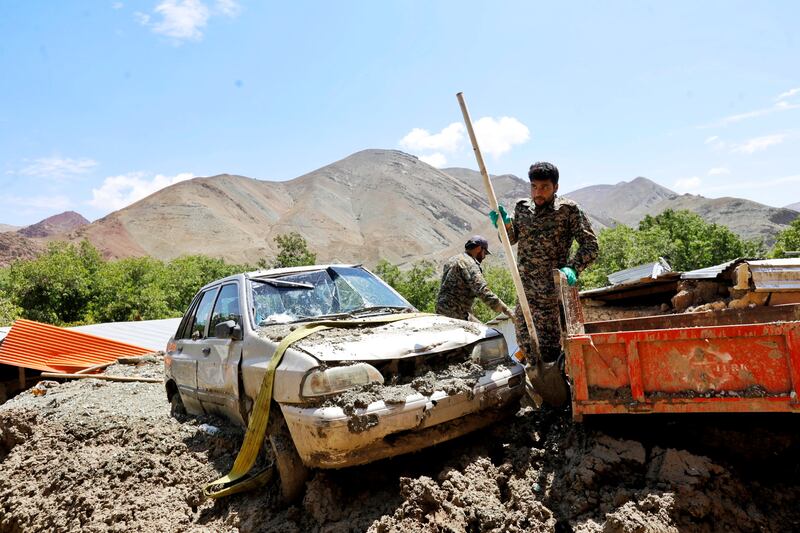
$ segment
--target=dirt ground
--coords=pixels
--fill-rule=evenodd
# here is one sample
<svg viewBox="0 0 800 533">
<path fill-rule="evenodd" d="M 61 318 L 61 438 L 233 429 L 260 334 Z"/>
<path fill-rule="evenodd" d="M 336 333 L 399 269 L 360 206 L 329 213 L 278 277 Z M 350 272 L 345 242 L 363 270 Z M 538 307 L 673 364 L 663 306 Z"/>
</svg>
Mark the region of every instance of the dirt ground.
<svg viewBox="0 0 800 533">
<path fill-rule="evenodd" d="M 419 453 L 351 469 L 313 473 L 302 501 L 290 506 L 280 504 L 276 484 L 258 491 L 215 501 L 202 498 L 202 485 L 228 472 L 242 439 L 242 431 L 215 417 L 187 417 L 182 423 L 171 418 L 161 383 L 123 383 L 86 379 L 62 383 L 44 382 L 0 406 L 0 532 L 45 531 L 166 531 L 395 532 L 481 532 L 488 531 L 543 532 L 800 531 L 800 420 L 795 416 L 635 416 L 604 418 L 574 425 L 566 411 L 521 409 L 516 416 L 487 429 Z M 156 358 L 138 365 L 114 365 L 108 374 L 161 375 L 161 359 Z"/>
</svg>

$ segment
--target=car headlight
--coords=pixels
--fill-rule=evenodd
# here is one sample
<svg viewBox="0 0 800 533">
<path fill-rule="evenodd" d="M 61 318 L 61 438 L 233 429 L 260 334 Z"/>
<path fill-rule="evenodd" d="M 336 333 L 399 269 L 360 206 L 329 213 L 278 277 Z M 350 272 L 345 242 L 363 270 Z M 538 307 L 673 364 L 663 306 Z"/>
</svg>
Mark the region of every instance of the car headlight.
<svg viewBox="0 0 800 533">
<path fill-rule="evenodd" d="M 358 385 L 363 385 L 372 382 L 384 383 L 384 378 L 377 369 L 366 363 L 358 363 L 352 365 L 313 370 L 305 376 L 301 390 L 301 394 L 306 397 L 320 396 L 338 393 Z"/>
<path fill-rule="evenodd" d="M 508 349 L 504 336 L 500 335 L 478 342 L 473 348 L 471 358 L 473 361 L 482 365 L 488 365 L 501 362 L 508 357 Z"/>
</svg>

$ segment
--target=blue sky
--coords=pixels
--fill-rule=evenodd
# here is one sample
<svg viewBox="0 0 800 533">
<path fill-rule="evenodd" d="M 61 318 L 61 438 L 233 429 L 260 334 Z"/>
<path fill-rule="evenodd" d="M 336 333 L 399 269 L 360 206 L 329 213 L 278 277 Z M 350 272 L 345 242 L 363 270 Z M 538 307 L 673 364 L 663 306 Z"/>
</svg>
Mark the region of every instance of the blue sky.
<svg viewBox="0 0 800 533">
<path fill-rule="evenodd" d="M 490 173 L 524 175 L 531 161 L 550 160 L 561 168 L 562 191 L 645 176 L 675 190 L 713 196 L 740 196 L 780 207 L 800 200 L 800 2 L 540 2 L 358 1 L 281 3 L 231 0 L 84 1 L 2 0 L 0 14 L 0 223 L 25 225 L 70 208 L 93 220 L 177 180 L 228 172 L 268 180 L 291 179 L 365 148 L 400 148 L 439 166 L 477 167 L 464 131 L 455 93 L 464 91 Z"/>
</svg>

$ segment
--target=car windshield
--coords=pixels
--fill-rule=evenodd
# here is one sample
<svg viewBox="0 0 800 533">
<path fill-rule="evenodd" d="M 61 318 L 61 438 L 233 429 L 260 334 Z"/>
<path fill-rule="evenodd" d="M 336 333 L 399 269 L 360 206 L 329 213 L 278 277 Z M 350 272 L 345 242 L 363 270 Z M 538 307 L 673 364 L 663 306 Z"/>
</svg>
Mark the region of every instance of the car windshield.
<svg viewBox="0 0 800 533">
<path fill-rule="evenodd" d="M 276 278 L 254 278 L 251 283 L 253 310 L 256 324 L 284 323 L 342 315 L 348 316 L 362 312 L 374 311 L 413 310 L 413 306 L 385 285 L 376 277 L 362 268 L 356 267 L 331 267 L 326 269 L 287 275 Z"/>
</svg>

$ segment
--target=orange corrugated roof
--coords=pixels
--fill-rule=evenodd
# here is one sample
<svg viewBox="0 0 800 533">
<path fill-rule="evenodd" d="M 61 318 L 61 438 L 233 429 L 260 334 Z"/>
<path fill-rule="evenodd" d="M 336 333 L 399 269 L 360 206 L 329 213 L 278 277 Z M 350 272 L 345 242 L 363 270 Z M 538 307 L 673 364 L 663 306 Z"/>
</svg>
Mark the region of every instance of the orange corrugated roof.
<svg viewBox="0 0 800 533">
<path fill-rule="evenodd" d="M 93 335 L 20 318 L 14 324 L 0 346 L 0 363 L 45 371 L 62 371 L 66 368 L 87 368 L 93 365 L 113 361 L 122 356 L 141 355 L 153 351 L 146 348 L 107 339 Z"/>
</svg>

